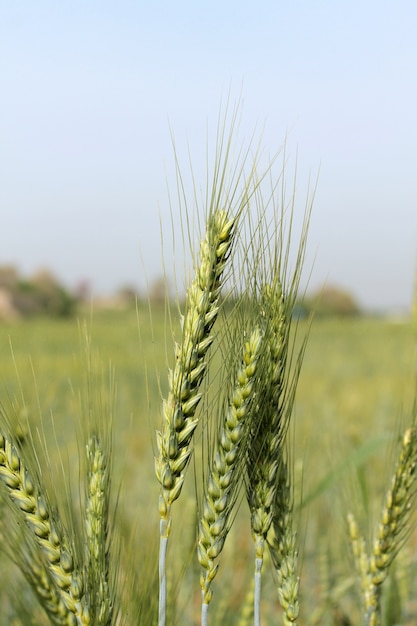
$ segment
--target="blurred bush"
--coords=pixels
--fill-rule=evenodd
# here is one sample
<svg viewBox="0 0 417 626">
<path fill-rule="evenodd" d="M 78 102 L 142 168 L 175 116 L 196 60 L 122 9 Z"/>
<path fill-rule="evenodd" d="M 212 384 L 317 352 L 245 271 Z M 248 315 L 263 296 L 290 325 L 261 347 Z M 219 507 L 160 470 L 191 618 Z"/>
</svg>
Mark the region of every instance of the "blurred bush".
<svg viewBox="0 0 417 626">
<path fill-rule="evenodd" d="M 9 319 L 39 315 L 46 315 L 56 317 L 68 317 L 74 313 L 78 299 L 62 286 L 52 273 L 46 270 L 40 271 L 29 279 L 22 278 L 14 267 L 0 267 L 0 319 Z"/>
<path fill-rule="evenodd" d="M 339 287 L 333 286 L 323 287 L 324 288 L 310 296 L 305 298 L 300 306 L 306 315 L 313 311 L 315 316 L 320 316 L 350 317 L 360 315 L 362 312 L 354 296 L 349 292 Z"/>
</svg>

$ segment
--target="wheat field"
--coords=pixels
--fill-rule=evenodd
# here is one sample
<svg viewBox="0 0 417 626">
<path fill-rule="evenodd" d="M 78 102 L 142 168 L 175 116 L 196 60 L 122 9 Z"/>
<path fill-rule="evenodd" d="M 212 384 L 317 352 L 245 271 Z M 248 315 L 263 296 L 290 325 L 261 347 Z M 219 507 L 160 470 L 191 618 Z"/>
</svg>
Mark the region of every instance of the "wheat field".
<svg viewBox="0 0 417 626">
<path fill-rule="evenodd" d="M 300 552 L 301 624 L 343 624 L 342 616 L 348 616 L 352 625 L 361 623 L 360 600 L 348 538 L 345 516 L 350 498 L 355 498 L 356 514 L 367 511 L 369 531 L 375 527 L 394 465 L 394 447 L 414 394 L 415 340 L 411 322 L 374 318 L 316 320 L 311 329 L 299 382 L 291 435 L 294 469 L 302 505 L 295 515 L 301 539 Z M 136 310 L 96 312 L 89 324 L 93 347 L 107 369 L 111 362 L 116 388 L 113 412 L 114 485 L 121 488 L 117 521 L 121 544 L 134 545 L 138 569 L 145 567 L 144 593 L 155 593 L 157 572 L 149 553 L 157 560 L 158 514 L 154 506 L 159 492 L 154 476 L 154 433 L 160 418 L 161 398 L 167 394 L 166 363 L 166 312 L 163 306 L 153 306 L 151 321 L 146 303 Z M 28 418 L 35 433 L 38 429 L 47 443 L 51 465 L 78 466 L 80 406 L 77 389 L 84 386 L 85 359 L 83 334 L 81 321 L 36 319 L 0 327 L 2 406 L 15 409 L 24 424 Z M 229 539 L 214 598 L 224 616 L 221 623 L 238 624 L 251 588 L 251 568 L 247 561 L 251 546 L 243 502 L 237 523 Z M 178 551 L 187 556 L 177 569 L 178 586 L 172 590 L 177 620 L 185 614 L 196 623 L 197 590 L 191 590 L 193 580 L 198 590 L 198 566 L 193 547 L 197 530 L 187 519 L 187 506 L 192 519 L 195 513 L 194 484 L 190 474 L 183 497 L 184 506 L 178 511 L 177 524 L 191 533 L 184 545 L 185 533 L 174 530 Z M 10 564 L 1 570 L 2 623 L 42 623 L 44 619 L 17 568 L 3 555 L 3 562 Z M 400 554 L 391 584 L 403 621 L 385 623 L 412 624 L 415 617 L 413 598 L 416 581 L 413 548 L 416 536 L 412 533 Z M 15 603 L 20 594 L 32 604 L 31 621 L 17 621 L 21 611 Z M 267 581 L 264 592 L 273 598 L 265 609 L 265 622 L 278 611 L 274 587 Z M 54 491 L 61 499 L 65 479 L 61 470 L 54 474 Z M 2 547 L 7 539 L 7 525 L 2 511 Z M 226 570 L 231 563 L 235 572 L 232 582 Z M 222 597 L 227 585 L 231 585 L 226 598 Z M 156 597 L 152 624 L 156 621 Z M 53 482 L 46 470 L 45 481 Z M 128 570 L 133 564 L 121 564 Z M 148 579 L 152 572 L 154 586 Z"/>
<path fill-rule="evenodd" d="M 259 145 L 234 145 L 237 110 L 220 120 L 212 167 L 203 193 L 191 175 L 191 192 L 176 161 L 183 244 L 190 243 L 191 270 L 183 293 L 162 302 L 143 302 L 119 312 L 80 308 L 78 319 L 60 320 L 37 318 L 0 325 L 0 534 L 2 554 L 0 624 L 115 625 L 219 624 L 238 626 L 269 624 L 343 626 L 408 626 L 416 622 L 415 498 L 417 453 L 416 338 L 412 321 L 365 317 L 304 319 L 297 316 L 315 188 L 310 190 L 300 212 L 295 195 L 295 179 L 289 192 L 285 148 L 263 166 Z"/>
</svg>

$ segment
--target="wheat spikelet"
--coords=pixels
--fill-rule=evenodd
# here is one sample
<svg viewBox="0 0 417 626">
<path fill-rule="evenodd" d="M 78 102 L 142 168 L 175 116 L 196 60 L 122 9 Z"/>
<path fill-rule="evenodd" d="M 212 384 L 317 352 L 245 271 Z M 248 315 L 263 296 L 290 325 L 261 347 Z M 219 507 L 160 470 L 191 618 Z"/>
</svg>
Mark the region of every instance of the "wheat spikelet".
<svg viewBox="0 0 417 626">
<path fill-rule="evenodd" d="M 205 493 L 202 515 L 199 526 L 198 557 L 202 570 L 200 581 L 202 592 L 202 625 L 207 622 L 207 610 L 212 594 L 211 584 L 217 572 L 218 566 L 216 561 L 222 550 L 229 528 L 229 519 L 236 496 L 236 484 L 240 477 L 238 473 L 242 456 L 241 446 L 247 432 L 246 421 L 250 414 L 250 406 L 254 388 L 253 382 L 262 343 L 262 336 L 259 329 L 255 329 L 245 344 L 242 363 L 236 377 L 236 381 L 232 393 L 232 399 L 221 429 Z"/>
<path fill-rule="evenodd" d="M 371 584 L 369 592 L 369 604 L 368 609 L 370 626 L 377 626 L 380 622 L 380 602 L 381 586 L 387 576 L 389 567 L 398 551 L 409 518 L 412 500 L 415 494 L 415 472 L 417 460 L 417 432 L 415 428 L 408 428 L 405 432 L 403 438 L 401 452 L 395 473 L 392 479 L 391 487 L 387 492 L 385 505 L 383 509 L 378 531 L 373 547 L 369 562 L 369 568 Z"/>
<path fill-rule="evenodd" d="M 392 479 L 391 487 L 387 492 L 385 505 L 382 513 L 377 536 L 374 543 L 370 564 L 370 572 L 373 584 L 378 585 L 382 583 L 386 576 L 389 567 L 398 550 L 400 542 L 403 536 L 410 513 L 412 500 L 415 494 L 415 474 L 417 459 L 417 432 L 415 428 L 408 428 L 405 432 L 403 438 L 401 452 L 395 473 Z"/>
<path fill-rule="evenodd" d="M 35 590 L 39 596 L 46 595 L 45 608 L 51 611 L 50 618 L 61 623 L 86 625 L 90 623 L 88 608 L 83 601 L 84 595 L 84 579 L 75 564 L 69 541 L 66 537 L 60 519 L 53 514 L 39 486 L 33 479 L 17 450 L 5 436 L 0 433 L 0 478 L 10 499 L 21 512 L 25 521 L 25 535 L 32 540 L 38 549 L 39 559 L 42 565 L 27 563 L 23 569 L 31 583 L 35 583 Z M 49 584 L 44 575 L 46 570 Z M 26 571 L 29 564 L 30 572 Z"/>
<path fill-rule="evenodd" d="M 113 604 L 109 588 L 109 558 L 108 531 L 109 485 L 110 481 L 109 470 L 109 461 L 104 453 L 99 438 L 96 436 L 91 438 L 87 445 L 88 477 L 85 518 L 86 538 L 86 552 L 87 574 L 88 583 L 87 588 L 89 594 L 91 618 L 96 626 L 108 626 L 111 622 Z"/>
<path fill-rule="evenodd" d="M 281 485 L 284 457 L 285 441 L 292 414 L 299 375 L 306 345 L 307 334 L 296 354 L 295 349 L 295 334 L 292 325 L 305 252 L 306 240 L 311 207 L 306 207 L 294 269 L 289 270 L 289 256 L 291 245 L 294 210 L 294 194 L 292 199 L 288 225 L 285 217 L 285 187 L 284 183 L 279 201 L 274 199 L 276 187 L 272 186 L 271 194 L 265 202 L 260 189 L 257 194 L 258 210 L 258 221 L 251 231 L 247 257 L 251 259 L 250 276 L 252 280 L 251 314 L 263 324 L 264 347 L 259 368 L 260 375 L 256 379 L 256 405 L 252 422 L 250 443 L 247 454 L 246 475 L 246 494 L 251 516 L 251 530 L 255 548 L 255 573 L 254 626 L 260 626 L 260 614 L 261 576 L 266 542 L 268 542 L 275 568 L 279 570 L 282 555 L 275 551 L 275 540 L 268 538 L 279 528 L 279 521 L 285 516 L 286 522 L 291 523 L 292 508 L 281 511 L 282 499 L 279 492 L 288 488 L 287 484 Z M 285 539 L 290 554 L 284 556 L 297 560 L 291 532 Z M 270 201 L 274 206 L 273 222 L 266 221 L 266 207 Z M 295 620 L 298 608 L 292 611 L 288 607 L 288 619 Z M 294 576 L 293 596 L 297 595 L 298 579 Z M 282 210 L 276 209 L 280 202 Z M 277 540 L 283 540 L 283 534 Z"/>
<path fill-rule="evenodd" d="M 21 569 L 36 595 L 40 604 L 46 612 L 53 623 L 59 626 L 67 626 L 78 623 L 74 614 L 68 610 L 60 595 L 51 581 L 50 576 L 43 562 L 39 557 L 35 550 L 30 550 L 30 552 L 25 554 L 20 562 Z"/>
<path fill-rule="evenodd" d="M 216 209 L 209 214 L 205 236 L 200 247 L 200 263 L 196 270 L 195 278 L 187 291 L 184 317 L 182 319 L 182 341 L 176 348 L 176 360 L 175 365 L 169 376 L 169 391 L 168 398 L 163 404 L 163 420 L 162 431 L 157 433 L 158 456 L 155 460 L 155 469 L 157 478 L 161 486 L 159 501 L 160 527 L 160 547 L 159 570 L 160 589 L 159 610 L 159 625 L 165 626 L 166 618 L 166 554 L 171 522 L 171 505 L 180 495 L 191 454 L 191 441 L 198 422 L 196 410 L 201 398 L 199 389 L 207 368 L 207 352 L 213 340 L 211 331 L 218 314 L 221 281 L 233 240 L 235 220 L 230 218 L 227 210 Z"/>
<path fill-rule="evenodd" d="M 269 284 L 263 288 L 260 313 L 266 325 L 265 336 L 265 348 L 263 358 L 262 375 L 257 379 L 258 395 L 257 414 L 252 426 L 253 434 L 248 450 L 247 461 L 248 475 L 246 492 L 251 515 L 251 528 L 255 542 L 256 558 L 263 559 L 264 543 L 272 522 L 272 505 L 277 485 L 276 479 L 280 461 L 281 447 L 286 428 L 283 397 L 284 377 L 288 345 L 286 339 L 288 330 L 285 307 L 281 284 L 278 282 L 274 291 Z"/>
<path fill-rule="evenodd" d="M 252 424 L 251 441 L 248 447 L 247 462 L 246 494 L 251 516 L 251 530 L 255 547 L 255 573 L 254 626 L 260 625 L 261 574 L 264 556 L 265 542 L 268 542 L 274 565 L 280 577 L 281 560 L 283 569 L 279 590 L 289 618 L 294 622 L 298 614 L 298 579 L 295 574 L 296 560 L 295 539 L 291 529 L 291 506 L 287 472 L 284 460 L 284 443 L 292 411 L 304 347 L 300 351 L 296 368 L 291 374 L 288 363 L 291 347 L 290 333 L 295 294 L 291 291 L 285 298 L 280 278 L 275 274 L 272 281 L 262 288 L 258 312 L 265 328 L 265 344 L 256 384 L 257 401 L 256 410 Z"/>
<path fill-rule="evenodd" d="M 367 599 L 371 586 L 371 582 L 369 558 L 367 552 L 365 539 L 360 533 L 357 522 L 353 514 L 349 512 L 348 517 L 348 526 L 350 539 L 357 572 L 359 576 L 362 593 L 365 600 L 365 604 L 369 604 Z"/>
<path fill-rule="evenodd" d="M 299 599 L 298 595 L 299 581 L 297 570 L 298 553 L 296 543 L 296 534 L 293 530 L 293 511 L 291 489 L 287 467 L 283 458 L 279 468 L 278 479 L 278 486 L 272 506 L 272 514 L 273 522 L 267 538 L 271 556 L 278 575 L 278 594 L 280 603 L 283 609 L 283 620 L 285 626 L 295 625 L 299 614 Z"/>
<path fill-rule="evenodd" d="M 217 210 L 209 217 L 205 239 L 201 242 L 200 255 L 200 263 L 193 281 L 187 292 L 185 312 L 182 322 L 182 342 L 176 347 L 176 362 L 169 378 L 170 388 L 168 397 L 163 406 L 163 424 L 162 431 L 157 433 L 157 439 L 159 455 L 155 461 L 156 475 L 161 485 L 160 510 L 161 519 L 167 523 L 171 504 L 179 497 L 183 484 L 185 471 L 191 455 L 190 443 L 198 421 L 195 415 L 197 407 L 201 399 L 199 388 L 207 368 L 206 354 L 213 340 L 211 330 L 218 314 L 221 279 L 233 238 L 234 219 L 230 219 L 227 210 Z M 168 522 L 164 532 L 169 533 Z"/>
<path fill-rule="evenodd" d="M 399 549 L 406 533 L 411 511 L 411 506 L 415 496 L 415 473 L 417 461 L 417 431 L 414 426 L 406 429 L 403 436 L 401 450 L 394 475 L 393 475 L 390 488 L 387 492 L 377 534 L 374 540 L 372 550 L 369 557 L 366 553 L 365 541 L 360 535 L 358 527 L 352 514 L 348 516 L 349 531 L 358 572 L 360 576 L 366 620 L 369 626 L 381 626 L 381 599 L 382 585 L 386 578 L 391 564 Z"/>
</svg>

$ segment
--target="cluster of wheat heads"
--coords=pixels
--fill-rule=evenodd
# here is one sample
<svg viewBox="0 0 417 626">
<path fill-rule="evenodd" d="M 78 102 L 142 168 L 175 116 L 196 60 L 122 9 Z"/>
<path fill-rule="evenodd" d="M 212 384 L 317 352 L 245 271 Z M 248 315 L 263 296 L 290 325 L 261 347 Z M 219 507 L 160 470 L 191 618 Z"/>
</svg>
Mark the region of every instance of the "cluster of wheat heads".
<svg viewBox="0 0 417 626">
<path fill-rule="evenodd" d="M 267 197 L 261 183 L 265 178 L 252 172 L 245 180 L 253 183 L 239 196 L 236 209 L 218 193 L 212 195 L 194 277 L 186 295 L 181 338 L 175 346 L 175 364 L 169 375 L 169 393 L 163 404 L 163 422 L 157 437 L 156 473 L 160 486 L 159 626 L 166 624 L 167 549 L 172 523 L 172 505 L 180 497 L 188 466 L 197 446 L 204 440 L 207 450 L 204 459 L 202 490 L 198 508 L 197 556 L 201 569 L 201 625 L 206 626 L 222 553 L 238 507 L 246 498 L 254 547 L 254 582 L 251 615 L 255 626 L 261 624 L 261 587 L 264 552 L 267 546 L 274 570 L 277 592 L 285 626 L 297 623 L 300 611 L 297 537 L 294 525 L 293 474 L 287 438 L 307 338 L 295 345 L 295 314 L 310 214 L 308 207 L 294 262 L 290 265 L 293 206 L 287 207 L 283 192 L 275 204 L 277 186 L 274 182 Z M 365 582 L 370 584 L 364 592 L 364 614 L 366 622 L 373 626 L 378 624 L 380 587 L 410 520 L 415 484 L 415 410 L 411 426 L 404 435 L 404 447 L 393 487 L 389 490 L 381 528 L 367 566 L 358 547 L 358 532 L 353 518 L 349 515 L 351 536 L 364 590 Z M 212 362 L 219 351 L 224 367 L 214 383 L 204 384 Z M 220 323 L 222 283 L 234 305 L 231 312 L 224 311 Z M 208 389 L 213 391 L 217 401 L 202 402 Z M 274 217 L 268 221 L 266 207 L 273 204 Z M 399 506 L 397 488 L 404 504 Z M 250 236 L 241 236 L 247 227 Z M 199 427 L 203 435 L 195 437 Z M 394 513 L 389 507 L 395 501 Z M 232 287 L 225 277 L 232 278 Z"/>
<path fill-rule="evenodd" d="M 286 453 L 286 440 L 305 343 L 295 352 L 294 314 L 304 256 L 311 203 L 308 199 L 298 245 L 290 269 L 290 257 L 294 196 L 287 207 L 281 171 L 275 180 L 271 175 L 271 165 L 261 175 L 254 165 L 247 176 L 233 164 L 232 184 L 227 179 L 229 143 L 224 160 L 218 150 L 214 179 L 206 212 L 206 224 L 192 282 L 187 291 L 181 323 L 182 332 L 180 340 L 175 346 L 175 363 L 169 374 L 169 393 L 163 404 L 163 421 L 157 436 L 156 475 L 160 485 L 159 626 L 166 624 L 167 563 L 166 556 L 172 521 L 172 505 L 180 497 L 187 469 L 194 451 L 197 428 L 201 422 L 207 450 L 199 503 L 197 554 L 201 569 L 201 624 L 207 626 L 209 606 L 221 553 L 244 491 L 249 508 L 254 548 L 255 591 L 253 612 L 255 625 L 260 623 L 261 572 L 265 544 L 269 548 L 278 579 L 278 597 L 283 608 L 285 624 L 295 623 L 299 612 L 296 540 L 292 525 L 292 499 L 291 474 Z M 220 374 L 215 378 L 214 402 L 201 402 L 208 388 L 204 383 L 217 350 L 223 363 Z M 224 313 L 228 300 L 234 304 Z M 223 306 L 222 320 L 215 325 Z"/>
<path fill-rule="evenodd" d="M 75 503 L 67 510 L 64 495 L 53 488 L 54 480 L 70 494 L 70 477 L 66 480 L 50 463 L 48 450 L 43 450 L 45 457 L 41 463 L 41 441 L 36 442 L 29 422 L 20 425 L 16 421 L 19 412 L 15 408 L 16 400 L 9 406 L 1 405 L 0 460 L 0 492 L 2 500 L 2 547 L 22 572 L 51 623 L 60 625 L 79 624 L 96 624 L 102 626 L 113 623 L 115 604 L 114 586 L 110 576 L 110 509 L 112 451 L 111 436 L 112 410 L 112 383 L 106 380 L 107 393 L 96 397 L 89 396 L 81 411 L 84 420 L 82 439 L 85 453 L 81 463 L 85 479 L 80 499 L 82 501 L 80 514 L 76 520 Z M 92 374 L 89 362 L 86 366 L 89 389 L 88 393 L 94 394 L 105 386 L 92 384 Z M 21 623 L 45 623 L 38 615 L 28 613 Z M 17 609 L 17 615 L 25 615 L 25 606 Z M 38 431 L 40 441 L 43 435 Z"/>
<path fill-rule="evenodd" d="M 228 139 L 224 126 L 219 132 L 213 176 L 209 182 L 201 219 L 204 224 L 192 279 L 187 290 L 181 320 L 181 334 L 174 347 L 174 363 L 169 373 L 168 394 L 162 405 L 162 419 L 156 438 L 155 471 L 159 487 L 159 609 L 153 613 L 153 579 L 139 580 L 134 576 L 147 559 L 148 545 L 140 545 L 141 553 L 130 555 L 134 570 L 125 575 L 114 534 L 111 502 L 112 442 L 112 391 L 105 398 L 102 392 L 113 384 L 94 385 L 91 361 L 87 357 L 87 395 L 81 412 L 84 423 L 80 437 L 80 472 L 84 485 L 78 512 L 63 511 L 61 495 L 47 483 L 36 436 L 27 423 L 23 434 L 15 427 L 13 410 L 0 406 L 0 482 L 2 546 L 24 575 L 51 624 L 103 626 L 158 623 L 163 626 L 167 623 L 168 545 L 174 520 L 174 503 L 181 497 L 186 475 L 200 445 L 201 472 L 194 468 L 197 502 L 195 556 L 200 572 L 201 625 L 207 626 L 223 552 L 239 510 L 246 512 L 253 546 L 253 584 L 241 623 L 260 626 L 266 558 L 273 566 L 278 618 L 286 626 L 299 623 L 300 603 L 297 536 L 294 510 L 293 471 L 289 433 L 307 337 L 298 337 L 296 312 L 312 199 L 307 202 L 299 237 L 293 237 L 294 189 L 287 203 L 282 169 L 276 179 L 272 174 L 274 160 L 260 173 L 250 148 L 238 152 L 238 164 L 233 160 L 232 135 Z M 353 514 L 349 515 L 349 530 L 363 599 L 365 623 L 371 626 L 381 625 L 381 589 L 387 573 L 408 532 L 414 502 L 417 453 L 416 409 L 405 433 L 372 548 L 368 548 Z M 32 614 L 25 623 L 46 623 Z"/>
</svg>

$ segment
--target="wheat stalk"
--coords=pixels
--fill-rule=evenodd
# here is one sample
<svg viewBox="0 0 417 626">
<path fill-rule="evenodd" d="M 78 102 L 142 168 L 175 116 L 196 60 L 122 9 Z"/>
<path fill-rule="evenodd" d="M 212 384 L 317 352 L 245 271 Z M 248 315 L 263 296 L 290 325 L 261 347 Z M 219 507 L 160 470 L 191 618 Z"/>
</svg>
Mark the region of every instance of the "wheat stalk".
<svg viewBox="0 0 417 626">
<path fill-rule="evenodd" d="M 238 473 L 242 456 L 241 448 L 248 430 L 247 421 L 250 416 L 250 407 L 254 389 L 254 379 L 262 343 L 262 336 L 259 329 L 255 329 L 244 346 L 242 363 L 236 377 L 229 408 L 224 418 L 205 492 L 202 516 L 199 526 L 198 559 L 202 568 L 200 579 L 202 594 L 202 626 L 208 626 L 208 608 L 212 595 L 211 585 L 219 567 L 216 561 L 222 551 L 229 528 L 229 520 L 236 497 L 237 482 L 241 477 Z"/>
<path fill-rule="evenodd" d="M 27 563 L 24 570 L 30 583 L 35 583 L 34 587 L 39 597 L 45 596 L 46 600 L 44 605 L 52 620 L 62 623 L 85 625 L 90 624 L 88 607 L 84 601 L 85 589 L 83 577 L 75 563 L 69 540 L 58 517 L 52 511 L 39 485 L 32 477 L 18 451 L 4 435 L 0 434 L 0 478 L 11 501 L 22 513 L 27 529 L 25 533 L 38 549 L 39 562 Z"/>
</svg>

